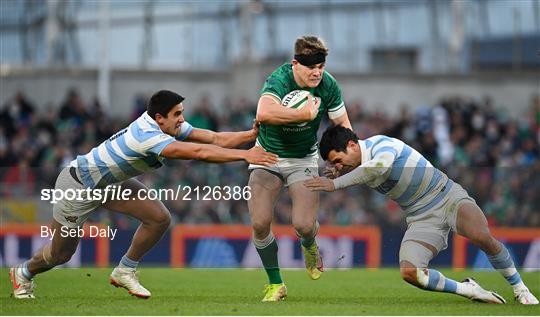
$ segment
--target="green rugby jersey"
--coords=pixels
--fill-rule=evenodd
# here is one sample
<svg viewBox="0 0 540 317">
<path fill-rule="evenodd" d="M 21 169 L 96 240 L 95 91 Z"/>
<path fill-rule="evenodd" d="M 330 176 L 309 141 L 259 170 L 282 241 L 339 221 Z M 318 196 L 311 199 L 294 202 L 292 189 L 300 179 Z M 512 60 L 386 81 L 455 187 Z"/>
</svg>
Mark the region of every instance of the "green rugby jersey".
<svg viewBox="0 0 540 317">
<path fill-rule="evenodd" d="M 328 72 L 324 71 L 322 80 L 317 87 L 313 88 L 306 87 L 302 88 L 297 85 L 294 79 L 292 68 L 292 64 L 286 63 L 278 68 L 267 78 L 263 87 L 260 92 L 261 95 L 270 95 L 280 100 L 290 92 L 294 90 L 306 90 L 316 97 L 321 98 L 321 103 L 317 117 L 306 124 L 275 125 L 261 124 L 257 141 L 265 150 L 274 153 L 283 158 L 302 158 L 317 151 L 317 132 L 324 113 L 338 113 L 344 110 L 344 104 L 340 88 L 336 81 Z"/>
</svg>

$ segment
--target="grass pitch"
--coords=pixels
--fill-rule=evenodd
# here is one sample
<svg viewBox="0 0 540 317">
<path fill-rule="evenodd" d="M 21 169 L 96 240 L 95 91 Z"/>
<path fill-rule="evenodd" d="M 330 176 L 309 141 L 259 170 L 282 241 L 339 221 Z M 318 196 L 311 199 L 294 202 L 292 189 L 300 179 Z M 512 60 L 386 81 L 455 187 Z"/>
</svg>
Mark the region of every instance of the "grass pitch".
<svg viewBox="0 0 540 317">
<path fill-rule="evenodd" d="M 36 300 L 16 300 L 10 297 L 11 287 L 7 269 L 3 268 L 0 272 L 0 315 L 540 315 L 540 307 L 518 305 L 514 302 L 511 288 L 497 272 L 453 272 L 445 269 L 441 272 L 457 281 L 473 275 L 484 288 L 495 290 L 507 300 L 507 305 L 498 305 L 475 303 L 455 295 L 423 291 L 407 284 L 400 279 L 398 269 L 367 270 L 363 269 L 343 270 L 333 270 L 325 272 L 319 281 L 311 281 L 303 270 L 284 270 L 282 274 L 288 288 L 288 296 L 285 301 L 276 303 L 262 303 L 262 290 L 267 278 L 263 270 L 141 268 L 140 278 L 143 285 L 152 292 L 152 297 L 147 300 L 132 297 L 123 289 L 113 287 L 107 282 L 111 269 L 82 268 L 78 269 L 57 269 L 37 276 Z M 536 296 L 540 295 L 540 272 L 532 273 L 522 273 L 522 277 Z"/>
</svg>

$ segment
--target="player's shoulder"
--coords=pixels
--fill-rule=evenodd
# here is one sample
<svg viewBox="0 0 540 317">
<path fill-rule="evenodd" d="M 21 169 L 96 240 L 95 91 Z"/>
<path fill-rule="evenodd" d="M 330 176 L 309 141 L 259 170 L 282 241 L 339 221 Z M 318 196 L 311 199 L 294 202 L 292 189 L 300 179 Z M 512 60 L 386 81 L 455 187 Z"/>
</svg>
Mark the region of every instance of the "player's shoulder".
<svg viewBox="0 0 540 317">
<path fill-rule="evenodd" d="M 280 80 L 285 81 L 289 80 L 289 79 L 292 74 L 292 64 L 290 63 L 284 63 L 273 71 L 268 77 L 268 79 Z"/>
<path fill-rule="evenodd" d="M 384 135 L 375 135 L 363 140 L 366 148 L 370 154 L 372 156 L 378 153 L 389 152 L 399 155 L 404 148 L 405 144 L 401 140 Z"/>
<path fill-rule="evenodd" d="M 292 64 L 288 63 L 285 63 L 272 72 L 267 78 L 261 91 L 261 95 L 266 94 L 270 94 L 276 96 L 279 100 L 286 95 L 286 94 L 294 89 L 294 78 L 292 74 Z"/>
<path fill-rule="evenodd" d="M 373 142 L 378 141 L 382 141 L 387 140 L 389 141 L 395 139 L 391 137 L 386 135 L 378 134 L 379 135 L 375 135 L 368 137 L 370 138 L 366 138 L 366 140 L 369 140 Z"/>
<path fill-rule="evenodd" d="M 285 63 L 273 71 L 268 77 L 266 81 L 266 84 L 273 85 L 279 85 L 286 86 L 288 87 L 294 79 L 292 68 L 292 64 L 288 63 Z"/>
<path fill-rule="evenodd" d="M 158 135 L 166 135 L 161 130 L 155 121 L 145 112 L 141 116 L 131 123 L 128 128 L 129 132 L 134 136 L 136 140 L 141 142 Z"/>
<path fill-rule="evenodd" d="M 326 70 L 324 70 L 323 75 L 323 79 L 326 79 L 331 82 L 336 83 L 337 83 L 336 79 L 335 78 L 331 73 Z"/>
<path fill-rule="evenodd" d="M 158 124 L 149 116 L 147 112 L 144 112 L 144 113 L 131 123 L 130 126 L 142 132 L 156 131 L 157 130 L 161 131 L 159 128 Z"/>
<path fill-rule="evenodd" d="M 316 89 L 318 94 L 323 97 L 326 96 L 330 97 L 335 95 L 336 94 L 341 94 L 341 90 L 338 83 L 334 77 L 328 72 L 325 70 L 323 73 L 322 77 L 323 77 L 320 83 Z"/>
<path fill-rule="evenodd" d="M 336 86 L 339 87 L 339 85 L 337 81 L 333 75 L 327 71 L 325 70 L 323 73 L 323 78 L 321 82 L 324 85 L 330 87 Z"/>
<path fill-rule="evenodd" d="M 375 146 L 383 142 L 387 144 L 389 143 L 394 144 L 398 144 L 402 141 L 399 140 L 386 135 L 374 135 L 364 140 L 368 148 Z"/>
</svg>

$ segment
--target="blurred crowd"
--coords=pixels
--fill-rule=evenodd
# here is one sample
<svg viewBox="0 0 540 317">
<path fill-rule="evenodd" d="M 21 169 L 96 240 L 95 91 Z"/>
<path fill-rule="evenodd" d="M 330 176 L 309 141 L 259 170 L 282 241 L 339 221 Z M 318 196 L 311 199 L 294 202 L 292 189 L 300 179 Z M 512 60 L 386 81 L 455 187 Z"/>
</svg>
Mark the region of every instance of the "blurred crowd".
<svg viewBox="0 0 540 317">
<path fill-rule="evenodd" d="M 347 101 L 347 110 L 354 129 L 360 138 L 383 134 L 399 138 L 411 145 L 435 165 L 464 187 L 484 211 L 491 224 L 509 226 L 540 226 L 540 117 L 540 95 L 533 95 L 528 113 L 516 119 L 507 112 L 511 105 L 499 107 L 488 96 L 479 101 L 462 95 L 444 98 L 434 105 L 414 107 L 404 104 L 400 106 L 399 115 L 392 117 L 383 111 L 368 109 L 359 101 Z M 75 88 L 66 93 L 65 101 L 58 105 L 49 104 L 37 107 L 25 92 L 19 92 L 0 108 L 0 195 L 4 198 L 23 199 L 32 195 L 38 197 L 41 188 L 52 188 L 60 169 L 81 153 L 86 153 L 144 112 L 147 96 L 141 94 L 134 98 L 133 114 L 125 118 L 111 118 L 97 100 L 83 100 Z M 398 205 L 376 192 L 364 187 L 357 186 L 347 190 L 321 195 L 320 223 L 341 225 L 372 224 L 393 227 L 404 227 L 403 215 Z M 176 188 L 180 186 L 246 186 L 248 174 L 246 163 L 209 164 L 193 161 L 175 160 L 156 171 L 138 177 L 149 188 Z M 219 131 L 237 131 L 250 129 L 255 115 L 256 103 L 247 99 L 225 100 L 218 105 L 214 104 L 210 96 L 204 96 L 200 100 L 186 104 L 186 118 L 193 126 Z M 246 200 L 197 200 L 192 192 L 191 199 L 164 200 L 176 223 L 250 223 Z M 101 209 L 91 219 L 124 228 L 137 226 L 136 221 Z M 275 207 L 275 222 L 284 224 L 291 223 L 291 204 L 285 189 Z M 329 123 L 325 119 L 321 132 Z"/>
</svg>

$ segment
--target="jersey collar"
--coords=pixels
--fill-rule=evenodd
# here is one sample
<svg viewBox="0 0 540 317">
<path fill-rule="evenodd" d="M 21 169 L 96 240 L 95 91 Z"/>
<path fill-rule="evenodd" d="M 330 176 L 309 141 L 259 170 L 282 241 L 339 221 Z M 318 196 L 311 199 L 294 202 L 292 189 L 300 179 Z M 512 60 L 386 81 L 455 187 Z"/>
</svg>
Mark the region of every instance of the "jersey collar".
<svg viewBox="0 0 540 317">
<path fill-rule="evenodd" d="M 358 143 L 360 147 L 361 151 L 361 161 L 360 165 L 361 165 L 368 161 L 369 159 L 366 146 L 365 141 L 361 140 L 358 140 Z"/>
<path fill-rule="evenodd" d="M 159 128 L 159 126 L 155 120 L 151 117 L 150 118 L 149 114 L 145 111 L 142 116 L 145 121 L 149 124 L 155 128 Z"/>
</svg>

